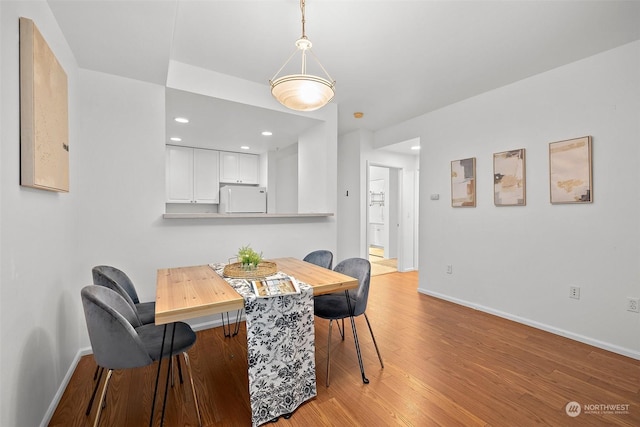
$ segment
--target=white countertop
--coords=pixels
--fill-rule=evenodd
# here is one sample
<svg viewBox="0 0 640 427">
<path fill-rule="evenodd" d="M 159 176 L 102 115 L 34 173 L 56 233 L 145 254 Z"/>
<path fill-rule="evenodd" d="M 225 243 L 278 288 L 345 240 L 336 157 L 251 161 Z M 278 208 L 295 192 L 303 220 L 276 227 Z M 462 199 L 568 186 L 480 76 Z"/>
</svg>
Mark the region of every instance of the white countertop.
<svg viewBox="0 0 640 427">
<path fill-rule="evenodd" d="M 221 219 L 254 218 L 294 218 L 317 217 L 327 217 L 334 216 L 334 213 L 237 213 L 233 214 L 211 213 L 165 213 L 162 218 L 169 219 Z"/>
</svg>

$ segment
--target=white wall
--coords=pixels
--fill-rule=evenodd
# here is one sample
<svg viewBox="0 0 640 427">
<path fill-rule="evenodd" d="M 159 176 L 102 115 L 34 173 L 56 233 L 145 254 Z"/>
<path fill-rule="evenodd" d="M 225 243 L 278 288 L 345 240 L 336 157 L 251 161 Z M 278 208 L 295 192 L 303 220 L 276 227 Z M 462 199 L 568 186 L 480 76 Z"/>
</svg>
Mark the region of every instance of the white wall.
<svg viewBox="0 0 640 427">
<path fill-rule="evenodd" d="M 1 60 L 0 81 L 0 141 L 0 284 L 1 359 L 0 368 L 0 426 L 32 426 L 39 425 L 80 347 L 82 333 L 85 328 L 79 294 L 81 284 L 77 261 L 80 250 L 78 246 L 78 189 L 81 178 L 77 167 L 81 142 L 76 131 L 78 122 L 77 65 L 46 3 L 41 1 L 20 2 L 2 1 L 0 5 L 0 56 Z M 32 19 L 67 73 L 69 94 L 70 193 L 56 193 L 19 186 L 20 142 L 19 88 L 19 16 Z"/>
<path fill-rule="evenodd" d="M 336 204 L 335 200 L 336 190 L 336 163 L 337 135 L 332 122 L 318 124 L 301 135 L 298 140 L 298 213 L 334 212 Z M 329 105 L 325 107 L 337 111 L 335 105 Z"/>
<path fill-rule="evenodd" d="M 3 70 L 3 34 L 0 30 L 0 100 L 4 99 L 3 92 L 4 83 L 2 79 Z M 3 235 L 2 231 L 4 227 L 3 222 L 3 217 L 2 213 L 3 209 L 3 198 L 0 196 L 0 242 L 3 241 Z M 1 100 L 0 103 L 0 141 L 4 140 L 3 125 L 3 117 L 4 107 Z M 4 378 L 4 372 L 2 368 L 4 360 L 4 351 L 0 342 L 0 383 Z M 2 244 L 0 243 L 0 279 L 3 279 L 3 253 Z M 0 333 L 4 332 L 2 310 L 2 305 L 0 301 Z M 3 401 L 0 405 L 0 424 L 4 419 L 4 409 L 5 405 Z M 2 168 L 0 168 L 0 190 L 2 187 L 3 180 L 2 175 Z M 3 22 L 3 8 L 0 6 L 0 23 Z M 0 165 L 2 165 L 3 159 L 3 154 L 0 148 Z M 2 295 L 1 290 L 0 288 L 0 295 Z"/>
<path fill-rule="evenodd" d="M 274 181 L 275 185 L 269 187 L 269 197 L 274 199 L 274 210 L 269 212 L 288 213 L 293 213 L 298 212 L 298 144 L 293 144 L 276 152 L 270 153 L 270 160 L 276 166 L 271 168 L 275 177 Z"/>
<path fill-rule="evenodd" d="M 637 185 L 640 179 L 640 42 L 635 42 L 439 110 L 384 131 L 384 138 L 416 132 L 422 142 L 420 184 L 420 291 L 488 311 L 640 359 L 640 314 L 626 311 L 626 297 L 640 297 L 640 191 Z M 594 203 L 585 205 L 551 205 L 549 201 L 548 142 L 593 135 Z M 526 148 L 527 203 L 525 207 L 497 207 L 493 206 L 492 153 L 519 148 Z M 455 209 L 450 207 L 450 160 L 477 157 L 477 208 Z M 568 299 L 569 285 L 581 287 L 581 300 Z M 429 194 L 441 194 L 440 201 L 429 200 Z M 446 274 L 447 264 L 453 265 L 453 274 Z"/>
<path fill-rule="evenodd" d="M 402 230 L 401 244 L 398 249 L 399 255 L 398 270 L 404 272 L 418 269 L 418 259 L 419 255 L 418 234 L 419 231 L 418 220 L 419 188 L 418 183 L 418 170 L 404 171 L 402 179 L 402 197 L 401 220 L 405 225 Z"/>
<path fill-rule="evenodd" d="M 401 170 L 394 168 L 389 169 L 389 185 L 388 198 L 389 213 L 388 226 L 388 249 L 385 251 L 388 258 L 398 258 L 398 246 L 400 235 L 400 228 L 401 218 L 400 216 L 402 196 L 402 181 Z"/>
<path fill-rule="evenodd" d="M 3 123 L 3 119 L 5 107 L 2 101 L 5 99 L 4 92 L 3 70 L 4 62 L 3 57 L 4 48 L 3 41 L 6 37 L 0 29 L 0 141 L 4 140 Z M 3 366 L 5 366 L 4 359 L 4 352 L 3 345 L 0 341 L 0 383 L 4 383 L 5 376 Z M 3 197 L 0 196 L 0 242 L 2 242 L 4 225 L 3 218 Z M 4 268 L 3 245 L 0 243 L 0 281 L 4 278 L 3 274 Z M 5 420 L 5 409 L 6 404 L 4 400 L 0 404 L 0 424 Z M 0 189 L 2 189 L 3 180 L 2 173 L 2 165 L 4 156 L 0 147 Z M 0 334 L 4 333 L 4 325 L 2 311 L 2 304 L 0 300 Z M 0 6 L 0 23 L 3 23 L 3 8 Z M 0 296 L 4 298 L 4 293 L 0 287 Z M 0 392 L 0 396 L 4 391 L 4 389 Z"/>
<path fill-rule="evenodd" d="M 338 181 L 337 213 L 338 219 L 338 247 L 337 254 L 334 254 L 334 265 L 344 259 L 362 256 L 362 248 L 366 243 L 366 235 L 361 228 L 367 224 L 361 224 L 361 214 L 365 206 L 361 203 L 362 198 L 360 181 L 366 176 L 366 169 L 360 167 L 360 146 L 361 136 L 359 131 L 340 136 L 338 147 L 338 171 L 337 175 Z"/>
</svg>

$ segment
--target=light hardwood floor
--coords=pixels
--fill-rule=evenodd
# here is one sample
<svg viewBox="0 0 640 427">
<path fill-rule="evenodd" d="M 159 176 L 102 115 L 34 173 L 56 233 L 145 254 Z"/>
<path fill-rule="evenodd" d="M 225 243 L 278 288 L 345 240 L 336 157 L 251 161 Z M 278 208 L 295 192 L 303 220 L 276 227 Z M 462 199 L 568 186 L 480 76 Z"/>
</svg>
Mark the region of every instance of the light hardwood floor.
<svg viewBox="0 0 640 427">
<path fill-rule="evenodd" d="M 396 272 L 398 271 L 397 266 L 397 259 L 388 259 L 370 260 L 371 264 L 371 275 L 374 276 Z"/>
<path fill-rule="evenodd" d="M 330 388 L 325 387 L 326 346 L 328 322 L 316 318 L 316 354 L 318 397 L 300 407 L 289 420 L 279 419 L 277 426 L 377 426 L 392 425 L 415 426 L 640 426 L 640 361 L 625 357 L 467 308 L 417 293 L 417 272 L 384 274 L 373 278 L 367 311 L 385 363 L 381 369 L 363 317 L 356 319 L 369 385 L 362 385 L 350 328 L 343 343 L 334 332 Z M 195 346 L 189 351 L 205 426 L 250 426 L 250 415 L 247 382 L 246 339 L 243 326 L 239 336 L 225 339 L 220 328 L 200 331 Z M 148 426 L 156 364 L 149 367 L 114 374 L 100 426 Z M 50 426 L 86 426 L 93 420 L 96 407 L 88 418 L 83 414 L 92 389 L 95 364 L 91 355 L 82 358 L 51 421 Z M 194 426 L 196 421 L 190 389 L 185 382 L 169 392 L 165 426 Z M 588 406 L 592 413 L 582 413 L 574 418 L 567 415 L 565 407 L 571 400 Z M 610 414 L 602 405 L 616 405 L 626 413 Z"/>
</svg>

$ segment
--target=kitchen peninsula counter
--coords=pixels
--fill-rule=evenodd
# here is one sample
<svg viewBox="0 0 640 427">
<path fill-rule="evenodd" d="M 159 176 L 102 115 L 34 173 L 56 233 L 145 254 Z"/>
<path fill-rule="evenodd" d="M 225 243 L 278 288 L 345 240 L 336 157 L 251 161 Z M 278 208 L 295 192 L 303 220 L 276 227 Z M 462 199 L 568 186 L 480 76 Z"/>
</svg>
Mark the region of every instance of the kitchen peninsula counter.
<svg viewBox="0 0 640 427">
<path fill-rule="evenodd" d="M 302 218 L 325 217 L 329 217 L 334 216 L 334 213 L 233 213 L 229 214 L 221 213 L 164 213 L 162 218 L 169 219 L 227 219 L 250 218 Z"/>
</svg>

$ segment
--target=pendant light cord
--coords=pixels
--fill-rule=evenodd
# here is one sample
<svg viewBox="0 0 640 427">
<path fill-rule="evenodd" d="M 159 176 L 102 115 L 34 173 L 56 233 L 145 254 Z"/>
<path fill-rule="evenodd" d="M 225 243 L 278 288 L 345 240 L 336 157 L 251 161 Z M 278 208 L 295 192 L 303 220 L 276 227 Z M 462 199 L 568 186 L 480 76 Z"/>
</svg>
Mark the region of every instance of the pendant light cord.
<svg viewBox="0 0 640 427">
<path fill-rule="evenodd" d="M 302 27 L 302 34 L 301 39 L 307 40 L 305 29 L 305 0 L 300 0 L 301 17 Z M 300 49 L 296 48 L 286 61 L 274 75 L 270 81 L 275 80 L 276 76 L 280 73 L 293 57 Z M 306 69 L 305 58 L 305 52 L 303 49 L 302 53 L 303 57 L 302 68 L 302 74 L 305 74 Z M 325 72 L 328 76 L 328 74 L 322 65 L 320 63 L 320 66 Z"/>
<path fill-rule="evenodd" d="M 302 17 L 301 21 L 302 25 L 302 34 L 301 38 L 303 39 L 307 39 L 305 31 L 305 0 L 300 0 L 301 15 Z"/>
<path fill-rule="evenodd" d="M 306 52 L 308 51 L 313 57 L 316 62 L 329 79 L 332 85 L 336 83 L 331 77 L 314 53 L 311 48 L 305 49 L 296 48 L 293 52 L 285 62 L 275 74 L 270 81 L 272 83 L 293 57 L 300 49 L 302 52 L 302 75 L 306 75 Z M 301 19 L 302 27 L 302 31 L 301 40 L 308 40 L 306 36 L 305 25 L 306 22 L 305 17 L 305 0 L 300 0 Z"/>
</svg>

